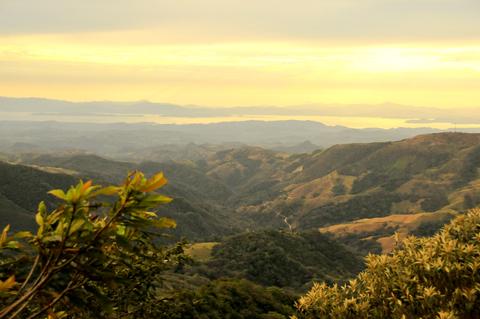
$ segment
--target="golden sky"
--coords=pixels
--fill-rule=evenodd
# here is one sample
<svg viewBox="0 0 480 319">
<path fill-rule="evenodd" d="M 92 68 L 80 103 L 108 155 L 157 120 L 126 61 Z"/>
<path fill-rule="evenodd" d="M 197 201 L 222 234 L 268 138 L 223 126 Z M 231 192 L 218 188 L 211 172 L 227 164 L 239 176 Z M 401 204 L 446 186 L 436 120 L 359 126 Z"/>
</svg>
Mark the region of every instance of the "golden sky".
<svg viewBox="0 0 480 319">
<path fill-rule="evenodd" d="M 211 106 L 277 105 L 282 106 L 322 103 L 359 104 L 376 104 L 385 102 L 445 108 L 480 106 L 480 0 L 296 0 L 254 0 L 237 1 L 229 0 L 136 0 L 71 1 L 59 0 L 0 0 L 0 96 L 47 97 L 78 101 L 93 100 L 142 100 Z"/>
</svg>

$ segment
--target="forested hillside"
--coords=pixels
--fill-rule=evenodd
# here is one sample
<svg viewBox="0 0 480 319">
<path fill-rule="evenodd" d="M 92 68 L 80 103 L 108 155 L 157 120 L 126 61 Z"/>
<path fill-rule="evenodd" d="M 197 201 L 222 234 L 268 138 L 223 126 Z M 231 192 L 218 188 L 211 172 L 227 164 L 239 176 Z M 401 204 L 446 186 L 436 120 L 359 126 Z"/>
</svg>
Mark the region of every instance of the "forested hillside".
<svg viewBox="0 0 480 319">
<path fill-rule="evenodd" d="M 22 165 L 17 165 L 5 163 L 0 161 L 0 223 L 3 225 L 9 224 L 16 229 L 30 229 L 34 224 L 33 212 L 35 212 L 40 201 L 45 201 L 49 206 L 53 206 L 55 202 L 53 197 L 47 196 L 47 192 L 52 189 L 61 188 L 66 188 L 76 183 L 78 177 L 63 173 L 59 170 L 48 171 Z"/>
<path fill-rule="evenodd" d="M 354 277 L 363 269 L 362 256 L 371 253 L 391 252 L 396 246 L 396 241 L 409 235 L 430 236 L 453 218 L 480 203 L 480 180 L 478 172 L 480 165 L 480 135 L 449 133 L 420 136 L 398 142 L 340 145 L 306 154 L 291 155 L 257 147 L 237 147 L 212 153 L 197 160 L 126 162 L 81 152 L 52 153 L 24 152 L 4 154 L 0 163 L 0 220 L 2 224 L 10 224 L 16 229 L 35 229 L 34 214 L 40 201 L 45 200 L 48 208 L 54 207 L 59 201 L 46 193 L 52 189 L 65 189 L 79 180 L 93 180 L 102 185 L 121 182 L 129 171 L 139 170 L 151 175 L 163 170 L 169 181 L 163 192 L 174 200 L 160 209 L 161 216 L 173 218 L 178 225 L 176 229 L 164 229 L 164 236 L 155 239 L 158 243 L 169 244 L 183 239 L 189 242 L 185 247 L 186 259 L 163 275 L 162 286 L 158 291 L 161 301 L 151 310 L 173 318 L 179 315 L 202 318 L 222 318 L 227 314 L 240 318 L 283 318 L 295 314 L 292 301 L 312 287 L 313 282 L 343 283 Z"/>
<path fill-rule="evenodd" d="M 393 231 L 400 231 L 404 234 L 430 228 L 433 232 L 456 213 L 476 206 L 480 201 L 478 168 L 480 164 L 480 134 L 441 133 L 421 136 L 397 142 L 340 145 L 308 154 L 291 155 L 255 147 L 246 147 L 223 150 L 196 161 L 177 161 L 130 163 L 106 159 L 87 154 L 17 154 L 17 161 L 25 164 L 60 168 L 72 171 L 76 174 L 104 182 L 120 180 L 128 170 L 137 169 L 150 173 L 161 170 L 168 176 L 171 182 L 166 191 L 176 199 L 168 209 L 172 217 L 180 220 L 177 235 L 196 240 L 212 240 L 219 236 L 254 229 L 291 229 L 299 231 L 321 228 L 322 232 L 331 232 L 346 243 L 355 243 L 357 249 L 364 251 L 379 251 L 391 247 Z M 404 216 L 393 221 L 389 220 L 390 215 Z M 363 226 L 348 224 L 360 220 Z"/>
<path fill-rule="evenodd" d="M 293 233 L 269 230 L 265 231 L 246 233 L 225 238 L 222 242 L 213 247 L 209 258 L 194 270 L 213 279 L 222 277 L 247 279 L 265 286 L 287 287 L 302 291 L 309 287 L 312 281 L 326 281 L 330 282 L 341 281 L 353 276 L 361 270 L 362 259 L 358 255 L 332 240 L 317 231 L 313 231 L 305 233 Z"/>
</svg>

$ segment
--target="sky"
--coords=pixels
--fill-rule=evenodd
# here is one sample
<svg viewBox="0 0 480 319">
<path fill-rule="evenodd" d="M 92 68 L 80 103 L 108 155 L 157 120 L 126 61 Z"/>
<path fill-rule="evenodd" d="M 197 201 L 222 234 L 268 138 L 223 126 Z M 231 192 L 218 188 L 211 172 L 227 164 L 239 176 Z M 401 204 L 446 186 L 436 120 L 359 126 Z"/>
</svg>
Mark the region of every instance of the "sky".
<svg viewBox="0 0 480 319">
<path fill-rule="evenodd" d="M 353 104 L 357 105 L 391 103 L 447 109 L 480 108 L 480 0 L 192 0 L 0 0 L 0 95 L 20 97 L 34 96 L 78 101 L 101 100 L 127 101 L 144 100 L 215 107 L 248 106 L 294 106 L 322 104 Z"/>
</svg>

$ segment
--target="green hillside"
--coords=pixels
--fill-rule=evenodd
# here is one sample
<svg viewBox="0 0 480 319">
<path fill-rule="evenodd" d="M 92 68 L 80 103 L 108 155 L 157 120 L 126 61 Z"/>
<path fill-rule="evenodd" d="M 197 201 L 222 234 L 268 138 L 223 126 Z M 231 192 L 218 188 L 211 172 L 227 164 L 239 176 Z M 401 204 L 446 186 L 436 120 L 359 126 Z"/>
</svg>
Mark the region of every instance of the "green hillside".
<svg viewBox="0 0 480 319">
<path fill-rule="evenodd" d="M 35 168 L 22 165 L 18 165 L 0 162 L 0 225 L 10 224 L 14 228 L 21 229 L 25 228 L 29 229 L 34 225 L 33 214 L 37 211 L 37 206 L 40 201 L 45 201 L 47 205 L 52 206 L 56 202 L 53 197 L 47 195 L 48 190 L 59 188 L 66 188 L 76 183 L 77 178 L 69 175 L 48 172 Z"/>
<path fill-rule="evenodd" d="M 129 163 L 87 154 L 16 154 L 18 165 L 0 161 L 0 221 L 18 228 L 32 228 L 34 213 L 39 202 L 45 200 L 49 207 L 57 203 L 47 192 L 56 188 L 67 188 L 79 179 L 92 179 L 103 185 L 118 182 L 130 171 L 138 169 L 150 175 L 162 170 L 170 182 L 164 189 L 165 193 L 174 198 L 173 202 L 160 208 L 159 215 L 176 219 L 177 229 L 165 231 L 164 244 L 186 239 L 191 243 L 185 248 L 188 258 L 164 275 L 161 281 L 162 288 L 157 290 L 158 303 L 153 306 L 155 313 L 168 318 L 222 318 L 230 314 L 236 318 L 287 318 L 296 313 L 293 307 L 296 294 L 305 292 L 312 287 L 312 282 L 345 283 L 362 271 L 362 256 L 370 253 L 388 253 L 395 250 L 397 241 L 410 235 L 430 236 L 450 220 L 480 203 L 480 135 L 447 133 L 421 136 L 397 142 L 341 145 L 308 154 L 290 155 L 254 147 L 235 148 L 214 153 L 195 162 L 183 161 Z"/>
<path fill-rule="evenodd" d="M 229 277 L 246 279 L 265 286 L 289 287 L 295 289 L 304 290 L 312 280 L 331 281 L 345 280 L 352 277 L 361 270 L 362 259 L 343 246 L 316 231 L 312 232 L 295 234 L 281 231 L 262 231 L 241 234 L 226 238 L 211 249 L 211 256 L 195 270 L 211 278 Z"/>
<path fill-rule="evenodd" d="M 162 208 L 162 215 L 175 219 L 179 225 L 176 229 L 168 232 L 174 237 L 170 240 L 177 240 L 184 237 L 190 240 L 212 240 L 220 236 L 231 234 L 241 227 L 241 223 L 231 221 L 230 215 L 216 202 L 228 198 L 231 194 L 227 187 L 218 181 L 209 177 L 188 163 L 177 163 L 173 162 L 163 163 L 148 162 L 136 164 L 107 159 L 91 154 L 23 154 L 19 157 L 22 163 L 36 166 L 45 169 L 47 166 L 49 170 L 56 168 L 71 170 L 77 175 L 85 179 L 92 179 L 101 184 L 118 183 L 126 176 L 129 171 L 140 170 L 148 174 L 153 174 L 162 170 L 169 180 L 169 184 L 165 187 L 165 192 L 175 200 L 171 203 Z"/>
<path fill-rule="evenodd" d="M 6 225 L 11 225 L 12 228 L 20 230 L 23 229 L 32 229 L 35 225 L 34 219 L 32 213 L 17 205 L 10 200 L 2 194 L 0 194 L 0 217 L 1 225 L 0 227 L 4 227 Z"/>
<path fill-rule="evenodd" d="M 196 289 L 192 289 L 178 290 L 160 300 L 156 306 L 158 318 L 182 319 L 186 318 L 207 319 L 239 318 L 260 319 L 284 319 L 288 318 L 295 313 L 294 304 L 296 300 L 296 295 L 284 290 L 273 287 L 265 288 L 245 280 L 233 280 L 223 280 L 213 281 Z"/>
<path fill-rule="evenodd" d="M 480 182 L 478 171 L 480 164 L 480 134 L 441 133 L 420 136 L 396 142 L 339 145 L 309 154 L 291 155 L 255 147 L 237 147 L 230 150 L 223 150 L 196 161 L 183 161 L 130 163 L 104 159 L 93 155 L 36 155 L 22 156 L 25 163 L 43 166 L 53 166 L 74 171 L 99 181 L 111 181 L 121 179 L 129 169 L 140 169 L 148 174 L 163 170 L 171 182 L 165 191 L 176 200 L 165 212 L 179 221 L 179 228 L 175 231 L 176 235 L 203 241 L 217 240 L 219 236 L 255 229 L 293 229 L 302 231 L 373 218 L 385 217 L 396 214 L 442 213 L 438 217 L 468 209 L 480 203 Z M 367 231 L 359 237 L 368 241 L 382 233 L 383 237 L 391 236 L 394 230 L 386 228 L 374 234 Z M 438 224 L 435 218 L 430 218 L 425 226 Z M 364 244 L 364 248 L 379 244 L 372 242 Z"/>
</svg>

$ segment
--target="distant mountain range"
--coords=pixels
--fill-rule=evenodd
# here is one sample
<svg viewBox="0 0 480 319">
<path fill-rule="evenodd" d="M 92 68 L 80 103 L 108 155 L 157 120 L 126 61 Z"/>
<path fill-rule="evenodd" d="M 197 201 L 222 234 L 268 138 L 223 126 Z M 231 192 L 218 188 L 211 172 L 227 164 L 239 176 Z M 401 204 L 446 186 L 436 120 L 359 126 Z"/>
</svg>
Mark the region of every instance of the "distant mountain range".
<svg viewBox="0 0 480 319">
<path fill-rule="evenodd" d="M 167 103 L 157 103 L 146 101 L 118 102 L 108 101 L 76 102 L 39 98 L 22 98 L 0 97 L 0 112 L 27 112 L 38 118 L 48 115 L 54 115 L 60 117 L 73 116 L 112 117 L 126 115 L 141 117 L 148 115 L 158 115 L 168 117 L 184 117 L 188 118 L 207 117 L 254 116 L 274 115 L 281 116 L 323 116 L 346 117 L 363 117 L 386 118 L 405 119 L 407 123 L 426 124 L 437 123 L 466 124 L 480 124 L 480 114 L 477 108 L 456 108 L 454 114 L 451 109 L 410 106 L 391 103 L 386 103 L 374 105 L 359 105 L 323 104 L 300 105 L 288 107 L 263 106 L 219 107 L 212 107 L 185 105 L 178 105 Z"/>
<path fill-rule="evenodd" d="M 77 103 L 55 100 L 32 98 L 14 98 L 0 97 L 0 141 L 0 150 L 9 153 L 21 153 L 33 150 L 45 152 L 88 152 L 107 157 L 131 161 L 152 160 L 156 161 L 205 159 L 217 151 L 240 147 L 247 145 L 256 146 L 292 154 L 299 153 L 307 153 L 337 144 L 381 142 L 400 140 L 422 134 L 437 133 L 442 130 L 430 128 L 406 128 L 384 129 L 375 128 L 355 129 L 342 126 L 330 126 L 314 121 L 298 121 L 294 120 L 270 121 L 248 120 L 244 121 L 203 124 L 185 124 L 123 123 L 124 116 L 137 116 L 148 121 L 148 115 L 172 117 L 221 117 L 270 114 L 277 115 L 318 115 L 395 117 L 420 121 L 428 113 L 432 114 L 428 121 L 448 115 L 452 118 L 467 115 L 475 123 L 477 113 L 459 109 L 454 114 L 439 109 L 410 107 L 391 104 L 372 106 L 305 106 L 296 108 L 258 107 L 212 108 L 155 103 L 146 101 L 132 102 L 87 102 Z M 19 120 L 10 120 L 9 114 L 23 114 Z M 480 132 L 480 129 L 457 128 L 463 132 Z M 97 123 L 89 120 L 99 117 L 106 119 L 106 123 Z M 51 117 L 56 121 L 45 121 Z"/>
<path fill-rule="evenodd" d="M 33 149 L 51 150 L 57 152 L 61 150 L 81 150 L 115 158 L 122 157 L 128 160 L 135 159 L 140 154 L 144 154 L 146 159 L 158 160 L 147 156 L 161 152 L 184 153 L 186 145 L 193 143 L 206 151 L 231 148 L 243 145 L 252 145 L 291 152 L 305 152 L 338 144 L 375 142 L 397 140 L 421 134 L 441 132 L 431 128 L 416 129 L 402 128 L 385 130 L 381 129 L 352 129 L 340 126 L 328 126 L 314 121 L 251 121 L 180 125 L 166 124 L 126 124 L 122 123 L 102 124 L 47 122 L 0 122 L 0 148 L 14 152 Z M 174 159 L 180 155 L 173 155 Z"/>
</svg>

